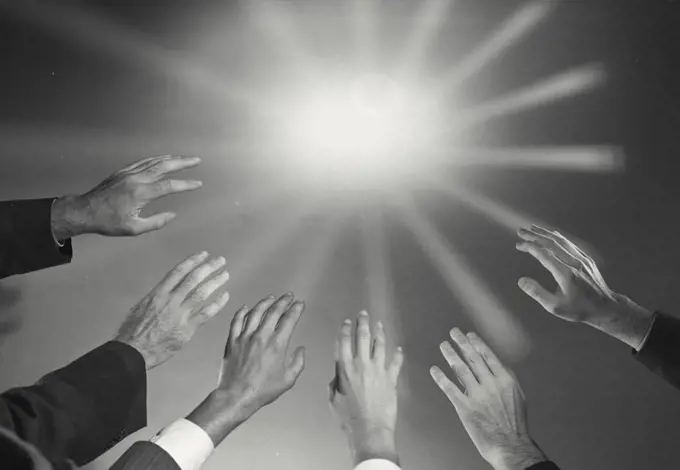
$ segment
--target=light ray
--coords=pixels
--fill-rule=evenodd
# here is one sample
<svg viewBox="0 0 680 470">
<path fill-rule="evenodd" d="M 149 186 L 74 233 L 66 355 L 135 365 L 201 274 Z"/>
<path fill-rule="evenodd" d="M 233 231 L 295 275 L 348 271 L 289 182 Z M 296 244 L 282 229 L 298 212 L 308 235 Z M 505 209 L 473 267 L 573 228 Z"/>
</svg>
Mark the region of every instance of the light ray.
<svg viewBox="0 0 680 470">
<path fill-rule="evenodd" d="M 347 212 L 334 213 L 314 237 L 315 238 L 311 245 L 305 248 L 305 254 L 303 263 L 296 268 L 296 272 L 290 284 L 297 297 L 306 299 L 307 302 L 312 302 L 316 296 L 316 289 L 319 283 L 322 279 L 328 264 L 332 258 L 337 244 L 340 240 L 343 232 L 344 225 L 347 219 Z"/>
<path fill-rule="evenodd" d="M 386 254 L 385 237 L 382 216 L 379 207 L 368 206 L 363 210 L 362 219 L 362 233 L 366 278 L 366 286 L 368 290 L 368 310 L 375 318 L 387 321 L 398 329 L 398 314 L 394 297 L 393 282 Z"/>
<path fill-rule="evenodd" d="M 354 34 L 352 34 L 354 40 L 360 68 L 369 70 L 374 69 L 378 46 L 376 18 L 379 0 L 354 0 L 351 2 L 352 10 L 353 28 Z"/>
<path fill-rule="evenodd" d="M 431 152 L 432 163 L 438 166 L 449 165 L 457 167 L 476 166 L 490 166 L 502 168 L 516 168 L 534 170 L 565 171 L 593 173 L 606 173 L 623 171 L 625 167 L 625 160 L 622 148 L 613 146 L 556 146 L 554 147 L 519 147 L 495 148 L 479 147 L 443 149 Z"/>
<path fill-rule="evenodd" d="M 265 105 L 253 91 L 240 84 L 229 82 L 226 78 L 217 76 L 209 70 L 191 62 L 185 57 L 180 57 L 175 53 L 155 45 L 143 34 L 113 23 L 90 12 L 59 3 L 47 2 L 1 2 L 0 7 L 10 8 L 22 18 L 47 27 L 66 38 L 75 42 L 80 46 L 95 47 L 126 60 L 132 59 L 156 72 L 169 74 L 197 89 L 209 92 L 215 99 L 242 106 L 259 113 L 269 113 Z"/>
<path fill-rule="evenodd" d="M 403 345 L 405 338 L 399 319 L 400 313 L 396 299 L 387 248 L 387 242 L 381 205 L 366 205 L 362 214 L 362 241 L 368 298 L 368 311 L 373 321 L 381 320 L 385 326 L 388 342 L 388 350 L 393 351 L 396 346 Z M 400 381 L 404 384 L 408 384 L 408 368 L 404 367 Z M 407 397 L 410 389 L 403 385 L 399 391 Z"/>
<path fill-rule="evenodd" d="M 254 23 L 265 34 L 269 37 L 271 45 L 277 49 L 279 53 L 286 58 L 288 63 L 295 72 L 307 77 L 314 73 L 316 60 L 302 37 L 298 33 L 300 28 L 294 21 L 295 14 L 291 9 L 291 2 L 275 0 L 250 0 L 246 3 L 250 9 Z"/>
<path fill-rule="evenodd" d="M 408 76 L 416 72 L 432 42 L 436 39 L 437 35 L 447 20 L 448 13 L 451 6 L 452 0 L 425 0 L 415 17 L 413 30 L 406 42 L 402 56 L 399 63 L 399 74 L 403 76 Z"/>
<path fill-rule="evenodd" d="M 505 116 L 559 101 L 590 91 L 603 83 L 606 75 L 602 65 L 592 64 L 572 69 L 558 75 L 540 81 L 503 97 L 497 98 L 472 109 L 461 111 L 460 122 L 462 126 L 473 125 L 494 118 Z"/>
<path fill-rule="evenodd" d="M 537 217 L 526 214 L 491 199 L 478 192 L 455 183 L 450 185 L 437 177 L 428 178 L 428 187 L 452 199 L 462 203 L 513 234 L 520 228 L 528 228 L 533 224 L 549 229 L 555 229 L 553 225 Z M 603 264 L 603 259 L 591 244 L 577 237 L 558 229 L 570 240 L 590 255 L 596 263 Z"/>
<path fill-rule="evenodd" d="M 296 207 L 288 214 L 278 217 L 267 224 L 267 228 L 256 235 L 248 238 L 245 242 L 238 245 L 238 255 L 232 259 L 228 259 L 228 268 L 230 273 L 234 273 L 234 282 L 240 283 L 250 281 L 254 273 L 273 253 L 285 246 L 296 233 L 303 229 L 302 225 L 305 218 L 310 216 L 320 207 L 320 201 L 314 201 L 306 200 Z"/>
<path fill-rule="evenodd" d="M 516 44 L 530 33 L 550 12 L 554 7 L 556 2 L 537 0 L 525 4 L 503 23 L 497 31 L 468 56 L 445 73 L 440 83 L 437 95 L 441 99 L 446 99 L 461 82 L 470 78 L 484 68 L 487 64 L 501 56 L 503 52 Z"/>
<path fill-rule="evenodd" d="M 524 356 L 529 350 L 529 337 L 519 322 L 500 302 L 466 264 L 464 258 L 453 250 L 430 221 L 420 215 L 412 201 L 407 198 L 395 195 L 394 199 L 402 220 L 414 235 L 416 240 L 430 259 L 450 289 L 459 299 L 481 335 L 491 343 L 500 352 L 515 360 Z"/>
</svg>

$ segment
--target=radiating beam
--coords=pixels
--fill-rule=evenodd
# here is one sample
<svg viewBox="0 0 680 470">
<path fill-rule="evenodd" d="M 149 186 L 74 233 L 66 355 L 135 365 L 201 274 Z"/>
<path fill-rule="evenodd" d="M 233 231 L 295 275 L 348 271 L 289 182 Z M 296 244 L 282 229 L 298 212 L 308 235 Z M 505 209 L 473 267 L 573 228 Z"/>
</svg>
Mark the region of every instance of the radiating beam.
<svg viewBox="0 0 680 470">
<path fill-rule="evenodd" d="M 548 229 L 556 229 L 553 225 L 535 216 L 529 215 L 498 202 L 478 192 L 454 182 L 447 182 L 437 177 L 432 177 L 427 180 L 428 187 L 458 202 L 462 203 L 480 214 L 488 220 L 497 224 L 514 235 L 521 228 L 528 228 L 535 224 Z M 605 262 L 591 244 L 577 237 L 566 232 L 562 229 L 557 229 L 570 240 L 590 255 L 601 266 Z"/>
<path fill-rule="evenodd" d="M 300 25 L 295 23 L 297 18 L 298 22 L 301 17 L 296 18 L 291 6 L 292 2 L 277 0 L 249 0 L 245 3 L 250 10 L 254 24 L 269 38 L 270 43 L 286 60 L 288 64 L 294 71 L 302 76 L 311 76 L 316 70 L 316 60 L 304 39 L 299 33 Z"/>
<path fill-rule="evenodd" d="M 399 333 L 398 314 L 394 293 L 392 277 L 387 254 L 386 242 L 383 224 L 383 216 L 379 207 L 368 204 L 362 213 L 362 233 L 364 258 L 368 295 L 368 303 L 369 313 L 395 327 L 395 334 Z M 402 338 L 400 334 L 395 339 Z"/>
<path fill-rule="evenodd" d="M 486 102 L 475 108 L 468 110 L 462 110 L 460 114 L 460 124 L 464 126 L 473 125 L 495 118 L 505 116 L 552 103 L 585 93 L 595 88 L 604 82 L 606 75 L 602 66 L 595 64 L 583 66 L 569 70 L 558 75 L 545 79 L 505 96 Z"/>
<path fill-rule="evenodd" d="M 524 356 L 529 350 L 529 338 L 519 321 L 501 304 L 499 300 L 474 273 L 467 265 L 463 257 L 455 252 L 430 221 L 419 214 L 412 200 L 396 194 L 392 199 L 396 204 L 401 218 L 443 278 L 447 285 L 461 302 L 466 312 L 471 318 L 481 336 L 488 340 L 498 352 L 516 360 Z M 455 326 L 455 317 L 451 317 L 451 326 Z"/>
<path fill-rule="evenodd" d="M 323 227 L 314 234 L 314 240 L 305 248 L 305 252 L 300 265 L 296 267 L 295 272 L 289 284 L 298 298 L 304 298 L 308 303 L 315 300 L 317 287 L 325 275 L 326 268 L 333 257 L 337 245 L 341 239 L 347 216 L 346 212 L 331 214 Z"/>
<path fill-rule="evenodd" d="M 354 33 L 350 35 L 354 39 L 356 51 L 360 68 L 371 70 L 374 67 L 378 49 L 377 12 L 380 0 L 354 0 L 348 3 L 352 8 L 352 13 L 350 17 L 353 21 L 351 30 Z"/>
<path fill-rule="evenodd" d="M 228 81 L 225 77 L 217 76 L 209 70 L 192 62 L 187 58 L 153 44 L 149 38 L 138 32 L 116 24 L 91 12 L 60 2 L 0 2 L 0 8 L 8 8 L 24 19 L 34 22 L 46 27 L 81 46 L 97 48 L 125 60 L 133 60 L 146 67 L 151 67 L 154 72 L 171 76 L 197 89 L 210 93 L 215 100 L 247 107 L 256 112 L 269 113 L 264 104 L 252 90 L 240 84 Z"/>
<path fill-rule="evenodd" d="M 491 62 L 501 56 L 503 52 L 515 45 L 532 31 L 547 16 L 557 3 L 544 0 L 535 0 L 525 4 L 503 23 L 497 31 L 460 62 L 451 67 L 443 76 L 438 93 L 439 99 L 444 99 L 464 81 L 472 77 L 480 71 Z"/>
<path fill-rule="evenodd" d="M 532 170 L 566 171 L 592 173 L 606 173 L 623 171 L 625 167 L 625 158 L 622 148 L 614 146 L 554 146 L 552 147 L 516 147 L 496 148 L 478 147 L 431 150 L 430 156 L 432 164 L 438 168 L 476 166 L 487 166 L 503 168 L 516 168 Z"/>
<path fill-rule="evenodd" d="M 384 208 L 382 199 L 372 204 L 366 204 L 361 215 L 362 241 L 368 298 L 368 309 L 372 322 L 381 320 L 385 326 L 388 342 L 388 351 L 393 352 L 397 345 L 403 347 L 406 339 L 400 320 L 400 315 L 404 313 L 399 311 L 397 298 L 396 299 L 384 224 Z M 400 392 L 406 400 L 410 393 L 408 367 L 404 367 L 400 379 Z"/>
<path fill-rule="evenodd" d="M 451 6 L 452 0 L 425 0 L 415 16 L 412 31 L 407 39 L 398 66 L 400 76 L 401 75 L 409 76 L 417 72 L 425 55 L 444 24 L 447 20 L 448 13 Z"/>
<path fill-rule="evenodd" d="M 303 223 L 305 218 L 310 216 L 319 209 L 319 201 L 306 200 L 300 203 L 289 212 L 272 219 L 266 230 L 262 230 L 242 243 L 238 245 L 238 256 L 227 259 L 227 266 L 235 283 L 248 282 L 260 266 L 275 252 L 285 246 L 296 233 L 303 229 Z"/>
<path fill-rule="evenodd" d="M 509 206 L 503 205 L 479 193 L 456 184 L 449 184 L 438 178 L 433 177 L 428 180 L 428 184 L 430 188 L 455 200 L 462 203 L 478 212 L 484 216 L 489 220 L 498 224 L 514 234 L 521 227 L 529 227 L 533 224 L 544 226 L 546 225 L 538 219 L 510 208 Z"/>
</svg>

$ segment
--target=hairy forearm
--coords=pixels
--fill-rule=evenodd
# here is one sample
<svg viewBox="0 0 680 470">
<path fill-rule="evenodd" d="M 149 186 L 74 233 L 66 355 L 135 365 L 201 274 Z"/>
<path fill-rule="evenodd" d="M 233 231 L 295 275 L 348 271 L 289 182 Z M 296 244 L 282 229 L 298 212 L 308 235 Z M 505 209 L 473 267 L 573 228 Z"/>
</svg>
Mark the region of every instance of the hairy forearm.
<svg viewBox="0 0 680 470">
<path fill-rule="evenodd" d="M 76 196 L 65 196 L 55 200 L 52 206 L 51 219 L 51 226 L 54 237 L 58 240 L 65 240 L 76 236 L 86 232 L 86 208 L 84 202 Z"/>
<path fill-rule="evenodd" d="M 489 461 L 495 470 L 524 470 L 538 463 L 547 461 L 548 459 L 535 442 L 531 438 L 526 437 L 497 450 Z"/>
<path fill-rule="evenodd" d="M 375 459 L 382 459 L 391 461 L 398 465 L 399 461 L 396 444 L 394 431 L 383 429 L 364 429 L 348 431 L 347 434 L 355 466 L 366 460 Z"/>
<path fill-rule="evenodd" d="M 619 294 L 615 294 L 614 299 L 610 304 L 606 306 L 600 314 L 585 322 L 595 328 L 625 343 L 636 350 L 640 348 L 646 336 L 650 329 L 653 319 L 653 313 L 638 305 L 626 296 Z"/>
<path fill-rule="evenodd" d="M 211 393 L 203 402 L 186 417 L 186 419 L 201 427 L 210 437 L 216 448 L 231 432 L 248 419 L 249 415 L 247 408 L 238 396 L 225 392 L 216 391 Z"/>
</svg>

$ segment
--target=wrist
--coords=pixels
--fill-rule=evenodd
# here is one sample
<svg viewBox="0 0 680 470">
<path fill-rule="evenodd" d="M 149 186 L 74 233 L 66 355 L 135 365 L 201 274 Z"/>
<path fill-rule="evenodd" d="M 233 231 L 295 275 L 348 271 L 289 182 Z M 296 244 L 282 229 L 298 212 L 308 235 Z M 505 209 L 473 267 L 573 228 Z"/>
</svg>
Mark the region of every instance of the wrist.
<svg viewBox="0 0 680 470">
<path fill-rule="evenodd" d="M 638 305 L 626 296 L 614 292 L 611 301 L 596 315 L 583 322 L 625 343 L 634 349 L 638 350 L 641 347 L 653 321 L 653 313 Z"/>
<path fill-rule="evenodd" d="M 69 239 L 86 232 L 87 228 L 86 220 L 87 218 L 86 204 L 79 196 L 65 196 L 56 199 L 52 204 L 51 217 L 51 225 L 52 233 L 55 239 L 61 241 Z"/>
<path fill-rule="evenodd" d="M 239 396 L 228 391 L 216 390 L 208 395 L 201 404 L 200 404 L 185 418 L 203 429 L 211 439 L 215 447 L 216 447 L 235 429 L 249 418 L 250 414 L 247 407 Z"/>
<path fill-rule="evenodd" d="M 376 426 L 362 426 L 345 429 L 346 431 L 355 466 L 359 465 L 361 462 L 372 459 L 382 459 L 391 461 L 398 465 L 399 463 L 394 430 Z"/>
<path fill-rule="evenodd" d="M 534 465 L 548 460 L 544 453 L 540 449 L 536 443 L 528 436 L 520 437 L 519 438 L 496 449 L 491 452 L 487 460 L 495 470 L 524 470 Z"/>
</svg>

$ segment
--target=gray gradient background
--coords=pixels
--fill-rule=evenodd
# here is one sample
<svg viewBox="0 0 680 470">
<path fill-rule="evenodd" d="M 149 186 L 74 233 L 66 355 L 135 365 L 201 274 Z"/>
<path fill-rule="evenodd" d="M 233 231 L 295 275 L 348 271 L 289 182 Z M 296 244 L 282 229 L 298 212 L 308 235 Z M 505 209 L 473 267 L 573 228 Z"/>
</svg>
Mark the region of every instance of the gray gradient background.
<svg viewBox="0 0 680 470">
<path fill-rule="evenodd" d="M 135 439 L 146 439 L 164 425 L 190 411 L 214 385 L 231 314 L 242 304 L 292 288 L 308 299 L 307 310 L 293 341 L 308 346 L 307 367 L 296 389 L 262 411 L 231 435 L 206 465 L 206 469 L 321 468 L 332 470 L 350 468 L 349 454 L 326 406 L 326 385 L 332 374 L 332 339 L 341 321 L 369 304 L 358 219 L 350 218 L 331 249 L 318 242 L 334 227 L 328 223 L 336 205 L 307 217 L 293 236 L 257 264 L 231 262 L 255 255 L 250 243 L 288 220 L 287 211 L 307 195 L 294 191 L 294 178 L 285 182 L 289 196 L 258 212 L 254 209 L 252 189 L 265 191 L 278 179 L 275 171 L 251 169 L 241 153 L 220 151 L 213 141 L 244 141 L 244 135 L 256 135 L 257 126 L 242 111 L 218 106 L 201 92 L 148 65 L 85 42 L 69 40 L 61 33 L 2 9 L 0 51 L 4 65 L 0 80 L 0 199 L 43 197 L 83 191 L 129 161 L 156 153 L 189 153 L 203 156 L 204 164 L 189 173 L 204 180 L 202 191 L 161 201 L 154 209 L 172 208 L 181 216 L 165 230 L 135 239 L 107 239 L 88 235 L 75 240 L 73 264 L 1 282 L 2 318 L 21 327 L 1 345 L 0 389 L 27 384 L 111 338 L 128 310 L 178 261 L 201 248 L 225 256 L 230 264 L 232 298 L 226 310 L 199 333 L 185 350 L 149 375 L 149 425 L 87 468 L 105 468 Z M 603 61 L 609 75 L 607 86 L 585 96 L 491 123 L 473 138 L 485 144 L 623 144 L 628 168 L 618 175 L 593 175 L 526 171 L 470 170 L 449 180 L 464 183 L 515 208 L 564 228 L 595 246 L 605 261 L 601 269 L 612 287 L 651 308 L 673 309 L 680 300 L 675 278 L 680 256 L 677 221 L 678 77 L 673 65 L 679 56 L 680 7 L 670 1 L 564 1 L 548 23 L 490 67 L 462 93 L 472 104 L 580 63 Z M 553 319 L 520 292 L 515 283 L 522 274 L 551 282 L 536 262 L 514 251 L 514 236 L 466 207 L 424 190 L 417 197 L 423 211 L 526 327 L 533 343 L 528 357 L 513 364 L 528 397 L 532 435 L 563 469 L 677 469 L 679 399 L 677 392 L 636 363 L 624 346 L 592 330 Z M 436 347 L 453 325 L 469 330 L 472 324 L 404 226 L 388 214 L 386 221 L 398 314 L 396 318 L 407 359 L 398 440 L 404 469 L 486 469 L 451 407 L 428 376 L 430 364 L 444 365 Z M 250 59 L 250 49 L 260 47 L 239 32 L 239 7 L 229 2 L 88 2 L 62 2 L 83 5 L 116 23 L 141 32 L 158 45 L 207 60 L 234 76 L 255 76 L 266 83 L 268 67 Z M 515 1 L 460 1 L 431 58 L 432 70 L 439 70 L 476 44 L 514 9 Z M 381 39 L 385 53 L 398 50 L 409 3 L 395 1 L 382 19 Z M 309 20 L 305 34 L 322 27 L 321 39 L 311 43 L 320 55 L 344 55 L 350 48 L 343 24 L 331 29 Z M 311 270 L 314 250 L 331 254 L 324 264 Z"/>
</svg>

